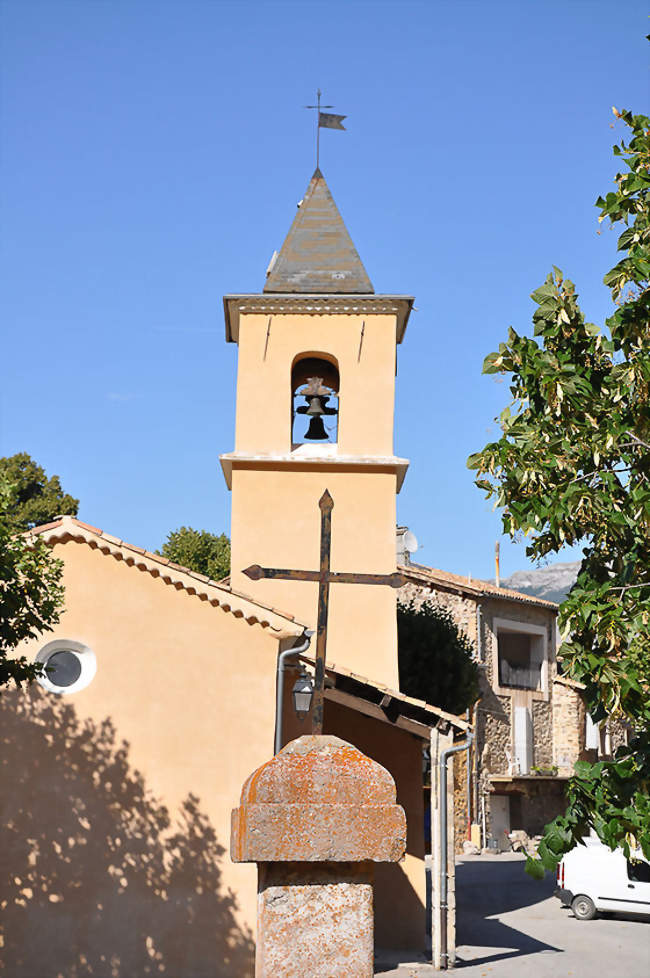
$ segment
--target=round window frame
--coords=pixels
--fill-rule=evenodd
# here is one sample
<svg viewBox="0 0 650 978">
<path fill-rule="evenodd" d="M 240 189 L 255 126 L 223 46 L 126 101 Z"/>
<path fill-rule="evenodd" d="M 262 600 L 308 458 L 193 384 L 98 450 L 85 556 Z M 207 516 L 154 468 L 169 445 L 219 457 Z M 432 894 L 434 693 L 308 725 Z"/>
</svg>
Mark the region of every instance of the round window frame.
<svg viewBox="0 0 650 978">
<path fill-rule="evenodd" d="M 96 656 L 92 649 L 86 645 L 75 640 L 63 639 L 56 639 L 46 644 L 36 655 L 35 661 L 45 666 L 50 657 L 56 652 L 66 651 L 71 652 L 77 656 L 81 665 L 81 671 L 77 680 L 68 686 L 60 686 L 53 683 L 45 672 L 37 678 L 38 683 L 47 691 L 57 695 L 71 695 L 87 687 L 94 679 L 97 669 Z"/>
</svg>

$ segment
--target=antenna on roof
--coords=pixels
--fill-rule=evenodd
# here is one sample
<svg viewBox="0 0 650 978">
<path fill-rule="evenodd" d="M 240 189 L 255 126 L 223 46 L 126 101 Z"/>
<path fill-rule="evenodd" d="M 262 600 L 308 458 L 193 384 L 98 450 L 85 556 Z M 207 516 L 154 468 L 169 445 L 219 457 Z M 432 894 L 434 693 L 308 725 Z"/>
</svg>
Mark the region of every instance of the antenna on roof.
<svg viewBox="0 0 650 978">
<path fill-rule="evenodd" d="M 410 556 L 418 550 L 419 546 L 417 539 L 413 533 L 406 527 L 397 527 L 397 561 L 399 565 L 401 563 L 406 564 L 410 563 Z"/>
<path fill-rule="evenodd" d="M 495 581 L 496 587 L 500 587 L 500 544 L 498 540 L 495 544 Z"/>
</svg>

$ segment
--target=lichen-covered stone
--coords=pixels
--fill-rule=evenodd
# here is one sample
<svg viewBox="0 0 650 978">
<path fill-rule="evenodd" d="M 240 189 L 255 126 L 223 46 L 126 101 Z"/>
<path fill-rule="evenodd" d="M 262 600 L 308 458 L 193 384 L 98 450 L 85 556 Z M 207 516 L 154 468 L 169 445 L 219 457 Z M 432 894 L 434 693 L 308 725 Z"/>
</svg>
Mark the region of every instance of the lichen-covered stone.
<svg viewBox="0 0 650 978">
<path fill-rule="evenodd" d="M 333 736 L 303 736 L 292 742 L 248 778 L 242 789 L 240 807 L 232 812 L 231 856 L 234 862 L 253 861 L 258 862 L 258 928 L 255 978 L 373 978 L 373 907 L 372 880 L 373 862 L 398 861 L 403 857 L 406 845 L 406 820 L 404 810 L 396 804 L 396 785 L 389 772 L 350 744 Z"/>
<path fill-rule="evenodd" d="M 334 866 L 307 864 L 270 864 L 260 866 L 258 889 L 258 940 L 255 978 L 373 978 L 373 920 L 372 869 L 366 864 L 338 864 Z"/>
<path fill-rule="evenodd" d="M 231 856 L 235 862 L 308 861 L 312 862 L 398 861 L 403 857 L 406 844 L 406 821 L 403 809 L 397 805 L 395 784 L 388 771 L 346 742 L 331 736 L 304 736 L 292 742 L 248 778 L 242 789 L 240 807 L 232 813 Z"/>
</svg>

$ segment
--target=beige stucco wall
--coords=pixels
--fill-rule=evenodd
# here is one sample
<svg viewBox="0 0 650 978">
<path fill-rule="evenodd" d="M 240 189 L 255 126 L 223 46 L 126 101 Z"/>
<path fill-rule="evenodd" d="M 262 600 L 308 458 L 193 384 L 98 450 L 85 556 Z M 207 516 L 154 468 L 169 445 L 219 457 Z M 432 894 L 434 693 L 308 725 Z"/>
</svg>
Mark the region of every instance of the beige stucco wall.
<svg viewBox="0 0 650 978">
<path fill-rule="evenodd" d="M 340 378 L 339 454 L 371 456 L 391 456 L 393 451 L 393 424 L 396 347 L 396 317 L 392 315 L 295 315 L 248 315 L 240 318 L 235 451 L 257 454 L 288 453 L 291 449 L 291 368 L 297 356 L 325 354 L 337 360 Z M 360 333 L 365 322 L 362 343 Z"/>
<path fill-rule="evenodd" d="M 328 472 L 315 467 L 311 472 L 248 468 L 233 470 L 232 523 L 232 587 L 276 608 L 289 609 L 302 622 L 316 628 L 318 584 L 309 582 L 277 580 L 251 581 L 241 572 L 253 563 L 267 566 L 319 570 L 320 512 L 317 504 L 326 487 L 333 496 L 331 570 L 389 574 L 395 570 L 394 526 L 395 522 L 395 476 L 388 473 Z M 396 600 L 393 587 L 353 584 L 331 584 L 327 659 L 397 689 Z"/>
<path fill-rule="evenodd" d="M 324 732 L 333 733 L 352 743 L 363 752 L 387 768 L 395 780 L 397 791 L 397 802 L 404 808 L 407 819 L 407 851 L 403 862 L 379 864 L 375 865 L 375 945 L 380 948 L 405 948 L 423 950 L 426 939 L 426 911 L 424 815 L 424 796 L 422 784 L 422 741 L 409 733 L 358 713 L 336 703 L 326 702 Z"/>
<path fill-rule="evenodd" d="M 87 689 L 61 697 L 34 686 L 31 693 L 4 693 L 0 701 L 0 735 L 3 784 L 0 813 L 4 841 L 0 854 L 0 922 L 5 943 L 2 956 L 12 978 L 32 978 L 51 965 L 53 978 L 84 978 L 91 974 L 124 977 L 163 973 L 181 976 L 243 978 L 251 973 L 256 909 L 256 867 L 229 862 L 230 815 L 247 776 L 272 756 L 275 713 L 275 674 L 279 641 L 266 629 L 252 624 L 85 544 L 71 541 L 53 548 L 65 562 L 66 611 L 53 633 L 24 647 L 29 657 L 53 638 L 73 639 L 92 648 L 97 658 L 97 674 Z M 328 702 L 325 729 L 351 741 L 391 769 L 408 816 L 409 848 L 406 862 L 394 868 L 405 909 L 391 910 L 396 880 L 380 871 L 377 882 L 378 925 L 388 946 L 423 946 L 424 886 L 420 743 L 409 735 Z M 295 716 L 288 696 L 286 716 Z"/>
<path fill-rule="evenodd" d="M 317 604 L 317 584 L 276 580 L 249 581 L 242 571 L 251 565 L 314 570 L 319 568 L 320 526 L 319 500 L 326 488 L 333 498 L 331 568 L 335 571 L 382 574 L 395 572 L 396 466 L 385 461 L 393 456 L 393 428 L 396 327 L 395 315 L 244 315 L 240 316 L 235 449 L 227 464 L 232 466 L 232 586 L 276 607 L 289 609 L 301 620 L 315 628 Z M 398 686 L 394 589 L 383 586 L 337 584 L 331 587 L 328 645 L 328 658 L 386 685 Z M 304 355 L 321 356 L 337 362 L 340 378 L 338 441 L 333 445 L 310 444 L 296 448 L 291 443 L 291 374 L 293 363 Z"/>
<path fill-rule="evenodd" d="M 25 712 L 22 692 L 3 694 L 0 712 L 4 758 L 21 755 L 24 771 L 9 770 L 3 781 L 2 818 L 5 828 L 17 825 L 20 850 L 4 842 L 2 859 L 9 872 L 1 876 L 21 879 L 30 893 L 10 885 L 9 908 L 4 913 L 6 963 L 13 978 L 33 978 L 37 974 L 133 976 L 157 973 L 147 942 L 163 950 L 167 975 L 248 975 L 256 898 L 256 867 L 229 862 L 230 813 L 246 776 L 272 754 L 275 703 L 274 682 L 278 642 L 267 632 L 80 542 L 54 546 L 55 555 L 65 558 L 66 612 L 52 634 L 25 647 L 28 656 L 52 638 L 74 639 L 91 647 L 97 656 L 97 675 L 84 691 L 61 697 L 34 687 L 32 712 Z M 172 838 L 189 795 L 194 815 L 174 842 Z M 147 880 L 146 860 L 159 847 L 160 870 Z M 116 963 L 113 970 L 97 956 L 110 945 Z M 155 815 L 159 802 L 167 809 L 171 825 Z M 58 745 L 55 764 L 47 761 L 50 741 Z M 142 792 L 129 785 L 136 771 L 142 777 Z M 171 879 L 161 870 L 164 863 L 175 865 Z M 94 965 L 85 971 L 80 955 Z"/>
</svg>

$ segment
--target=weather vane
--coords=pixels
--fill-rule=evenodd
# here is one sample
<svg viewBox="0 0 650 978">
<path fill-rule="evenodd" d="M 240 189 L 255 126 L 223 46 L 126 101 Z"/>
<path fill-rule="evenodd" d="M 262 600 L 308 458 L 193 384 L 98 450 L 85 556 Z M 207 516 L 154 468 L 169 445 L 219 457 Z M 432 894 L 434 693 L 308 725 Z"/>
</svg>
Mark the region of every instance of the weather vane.
<svg viewBox="0 0 650 978">
<path fill-rule="evenodd" d="M 336 129 L 346 131 L 342 123 L 346 116 L 321 111 L 324 109 L 330 109 L 334 107 L 333 105 L 321 105 L 321 98 L 322 93 L 319 88 L 317 91 L 317 105 L 306 105 L 305 108 L 317 111 L 316 144 L 316 168 L 319 169 L 319 144 L 320 128 L 325 128 Z"/>
</svg>

